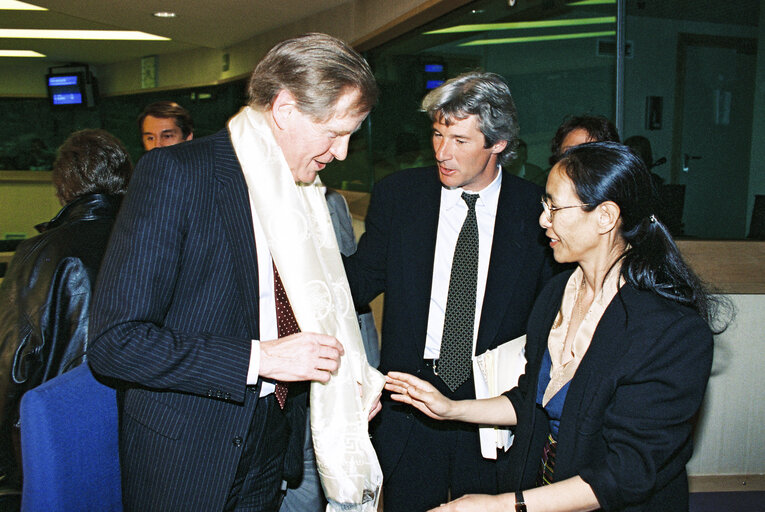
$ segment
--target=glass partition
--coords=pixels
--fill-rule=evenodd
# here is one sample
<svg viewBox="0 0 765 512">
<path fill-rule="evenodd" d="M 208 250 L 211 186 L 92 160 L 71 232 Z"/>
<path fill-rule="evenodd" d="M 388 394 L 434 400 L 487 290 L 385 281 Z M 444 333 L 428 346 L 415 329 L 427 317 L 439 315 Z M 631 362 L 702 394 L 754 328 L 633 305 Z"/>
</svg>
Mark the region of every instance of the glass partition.
<svg viewBox="0 0 765 512">
<path fill-rule="evenodd" d="M 566 115 L 588 113 L 604 115 L 613 119 L 615 99 L 615 64 L 616 0 L 561 2 L 520 0 L 511 7 L 506 0 L 484 0 L 473 2 L 407 34 L 369 51 L 366 56 L 372 67 L 381 89 L 380 101 L 370 116 L 369 128 L 356 136 L 348 161 L 332 163 L 322 178 L 331 186 L 369 190 L 375 181 L 399 169 L 433 163 L 429 120 L 419 109 L 420 101 L 428 91 L 442 82 L 463 72 L 477 69 L 498 73 L 508 81 L 518 109 L 521 135 L 526 144 L 527 168 L 538 167 L 544 183 L 544 172 L 549 168 L 550 140 Z M 517 162 L 509 171 L 520 172 L 523 162 Z M 362 158 L 353 151 L 366 150 L 369 154 Z M 372 166 L 366 173 L 358 172 L 362 165 Z"/>
<path fill-rule="evenodd" d="M 696 0 L 588 0 L 477 0 L 366 53 L 381 87 L 381 98 L 364 129 L 354 137 L 348 161 L 332 163 L 322 178 L 332 187 L 369 191 L 374 182 L 399 169 L 433 163 L 429 122 L 418 106 L 429 89 L 462 72 L 477 69 L 499 73 L 508 81 L 518 109 L 521 135 L 527 146 L 525 167 L 549 170 L 550 140 L 566 115 L 596 114 L 618 122 L 622 139 L 644 155 L 654 174 L 664 202 L 657 213 L 678 237 L 713 239 L 765 238 L 765 54 L 763 47 L 762 0 L 742 0 L 734 2 L 700 2 Z M 617 83 L 616 30 L 624 26 L 623 82 Z M 517 161 L 507 170 L 522 173 L 522 161 Z"/>
<path fill-rule="evenodd" d="M 661 184 L 665 220 L 677 236 L 711 239 L 741 239 L 749 234 L 756 193 L 765 193 L 762 160 L 765 115 L 762 91 L 763 74 L 762 57 L 757 55 L 762 33 L 761 14 L 760 0 L 739 0 L 735 2 L 701 2 L 685 0 L 668 0 L 661 2 L 631 0 L 626 3 L 625 37 L 631 52 L 625 63 L 624 124 L 622 135 L 626 141 L 649 149 L 646 157 Z M 765 223 L 765 204 L 761 204 L 759 214 Z M 759 102 L 754 94 L 760 86 Z"/>
</svg>

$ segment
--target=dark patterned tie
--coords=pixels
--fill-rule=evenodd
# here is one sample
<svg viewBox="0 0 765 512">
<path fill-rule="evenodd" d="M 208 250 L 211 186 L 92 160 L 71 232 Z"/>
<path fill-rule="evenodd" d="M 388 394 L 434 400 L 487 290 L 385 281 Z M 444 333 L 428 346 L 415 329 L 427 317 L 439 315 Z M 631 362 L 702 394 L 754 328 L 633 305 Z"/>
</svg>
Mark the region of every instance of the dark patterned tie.
<svg viewBox="0 0 765 512">
<path fill-rule="evenodd" d="M 275 265 L 274 263 L 274 284 L 278 337 L 280 338 L 300 332 L 299 327 Z M 286 382 L 276 381 L 275 392 L 274 392 L 280 407 L 283 409 L 285 404 L 288 392 L 288 386 Z"/>
<path fill-rule="evenodd" d="M 479 195 L 462 192 L 462 199 L 467 203 L 468 212 L 458 237 L 454 253 L 445 312 L 444 328 L 437 368 L 438 374 L 450 390 L 454 391 L 469 378 L 472 366 L 471 362 L 476 302 L 477 274 L 479 249 L 479 238 L 475 207 Z"/>
</svg>

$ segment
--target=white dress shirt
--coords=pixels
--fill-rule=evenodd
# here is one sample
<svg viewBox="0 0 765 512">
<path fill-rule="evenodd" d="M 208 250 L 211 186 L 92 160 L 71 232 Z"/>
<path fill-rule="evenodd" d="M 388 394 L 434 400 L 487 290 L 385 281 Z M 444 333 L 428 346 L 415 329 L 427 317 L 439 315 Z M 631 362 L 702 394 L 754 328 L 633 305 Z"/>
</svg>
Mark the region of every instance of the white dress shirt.
<svg viewBox="0 0 765 512">
<path fill-rule="evenodd" d="M 463 192 L 476 193 L 459 188 L 453 189 L 442 187 L 436 243 L 433 267 L 433 275 L 428 318 L 426 343 L 423 358 L 428 359 L 438 359 L 439 355 L 444 326 L 445 313 L 452 263 L 457 240 L 468 211 L 467 205 L 461 196 Z M 502 171 L 501 166 L 497 176 L 486 188 L 478 192 L 479 196 L 475 206 L 479 235 L 479 254 L 476 297 L 476 308 L 473 338 L 473 353 L 474 353 L 487 279 L 499 195 L 501 187 Z"/>
<path fill-rule="evenodd" d="M 252 208 L 253 227 L 256 245 L 259 297 L 259 332 L 261 340 L 273 340 L 278 338 L 278 331 L 276 313 L 273 264 L 265 233 L 257 216 L 256 210 Z M 247 380 L 248 386 L 257 384 L 259 370 L 260 340 L 252 340 L 252 347 Z M 261 388 L 260 396 L 272 393 L 275 387 L 274 383 L 270 381 L 264 381 Z"/>
</svg>

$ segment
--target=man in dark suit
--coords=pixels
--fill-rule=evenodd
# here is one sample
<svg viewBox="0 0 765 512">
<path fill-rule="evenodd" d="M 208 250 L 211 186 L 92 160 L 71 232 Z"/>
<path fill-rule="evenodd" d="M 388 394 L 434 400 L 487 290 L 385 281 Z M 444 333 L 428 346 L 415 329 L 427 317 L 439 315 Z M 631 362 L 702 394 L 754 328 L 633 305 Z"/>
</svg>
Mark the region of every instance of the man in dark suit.
<svg viewBox="0 0 765 512">
<path fill-rule="evenodd" d="M 542 242 L 539 224 L 541 187 L 504 172 L 499 164 L 513 158 L 518 132 L 516 110 L 508 87 L 502 78 L 492 73 L 470 73 L 448 81 L 425 97 L 423 107 L 433 121 L 433 145 L 438 167 L 411 169 L 396 173 L 379 182 L 373 192 L 366 220 L 366 233 L 362 236 L 357 253 L 345 262 L 355 301 L 366 303 L 381 292 L 385 293 L 380 371 L 396 370 L 413 373 L 429 381 L 451 399 L 475 397 L 471 358 L 525 333 L 527 318 L 536 296 L 551 273 L 551 261 Z M 423 511 L 467 493 L 497 492 L 496 462 L 482 458 L 477 428 L 456 423 L 434 422 L 413 410 L 383 399 L 383 410 L 373 422 L 373 441 L 384 473 L 383 500 L 386 511 Z"/>
<path fill-rule="evenodd" d="M 282 478 L 299 475 L 305 427 L 305 397 L 285 382 L 328 381 L 345 349 L 333 336 L 295 330 L 301 315 L 294 296 L 305 292 L 289 269 L 315 266 L 313 253 L 301 253 L 283 267 L 278 251 L 285 244 L 273 236 L 271 216 L 293 219 L 294 210 L 269 212 L 259 208 L 261 198 L 251 185 L 255 176 L 265 187 L 278 182 L 286 194 L 299 194 L 293 183 L 312 184 L 329 161 L 346 157 L 348 140 L 375 103 L 377 91 L 372 73 L 364 59 L 341 41 L 322 34 L 310 34 L 285 41 L 272 48 L 254 70 L 250 83 L 250 104 L 230 121 L 228 128 L 212 136 L 145 153 L 137 168 L 106 254 L 92 309 L 91 347 L 88 360 L 95 373 L 117 380 L 120 415 L 120 456 L 125 510 L 148 511 L 229 510 L 276 511 Z M 298 459 L 284 462 L 285 454 L 298 453 Z"/>
</svg>

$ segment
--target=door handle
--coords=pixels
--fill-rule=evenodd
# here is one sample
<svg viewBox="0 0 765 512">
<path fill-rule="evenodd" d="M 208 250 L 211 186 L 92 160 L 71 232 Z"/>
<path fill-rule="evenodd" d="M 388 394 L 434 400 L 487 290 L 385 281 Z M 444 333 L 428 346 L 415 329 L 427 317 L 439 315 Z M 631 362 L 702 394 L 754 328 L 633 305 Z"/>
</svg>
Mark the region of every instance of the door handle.
<svg viewBox="0 0 765 512">
<path fill-rule="evenodd" d="M 702 158 L 702 156 L 693 155 L 687 154 L 689 153 L 684 153 L 683 156 L 683 166 L 682 170 L 685 172 L 688 172 L 690 167 L 689 166 L 690 160 L 697 160 Z"/>
</svg>

